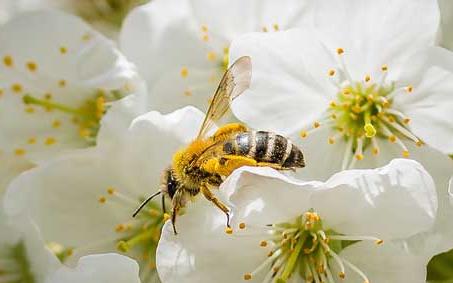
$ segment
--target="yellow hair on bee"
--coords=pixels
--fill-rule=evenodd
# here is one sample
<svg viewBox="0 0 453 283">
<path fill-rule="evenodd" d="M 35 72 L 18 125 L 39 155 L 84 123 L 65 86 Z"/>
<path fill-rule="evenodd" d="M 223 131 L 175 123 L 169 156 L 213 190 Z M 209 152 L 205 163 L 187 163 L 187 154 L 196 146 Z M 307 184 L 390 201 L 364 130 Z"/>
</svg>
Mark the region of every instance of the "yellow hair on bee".
<svg viewBox="0 0 453 283">
<path fill-rule="evenodd" d="M 203 151 L 213 143 L 210 139 L 206 140 L 197 139 L 193 141 L 190 145 L 185 148 L 179 150 L 173 155 L 172 166 L 174 170 L 175 177 L 180 181 L 185 180 L 187 176 L 184 172 L 186 168 L 190 167 L 190 163 L 193 161 L 196 156 L 200 156 Z"/>
</svg>

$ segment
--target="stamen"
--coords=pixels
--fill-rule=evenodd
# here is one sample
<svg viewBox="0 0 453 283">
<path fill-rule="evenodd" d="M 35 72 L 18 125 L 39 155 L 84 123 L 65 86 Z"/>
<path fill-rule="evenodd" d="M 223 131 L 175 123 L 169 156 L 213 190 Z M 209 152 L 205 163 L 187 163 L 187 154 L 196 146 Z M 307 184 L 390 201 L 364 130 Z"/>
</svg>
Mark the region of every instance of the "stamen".
<svg viewBox="0 0 453 283">
<path fill-rule="evenodd" d="M 351 154 L 353 147 L 353 139 L 351 138 L 349 138 L 347 144 L 345 148 L 345 151 L 343 157 L 342 166 L 342 170 L 345 170 L 349 162 L 349 159 L 352 154 Z"/>
<path fill-rule="evenodd" d="M 360 269 L 350 262 L 343 258 L 343 262 L 349 267 L 355 271 L 360 277 L 362 277 L 364 283 L 368 283 L 370 282 L 367 277 Z"/>
</svg>

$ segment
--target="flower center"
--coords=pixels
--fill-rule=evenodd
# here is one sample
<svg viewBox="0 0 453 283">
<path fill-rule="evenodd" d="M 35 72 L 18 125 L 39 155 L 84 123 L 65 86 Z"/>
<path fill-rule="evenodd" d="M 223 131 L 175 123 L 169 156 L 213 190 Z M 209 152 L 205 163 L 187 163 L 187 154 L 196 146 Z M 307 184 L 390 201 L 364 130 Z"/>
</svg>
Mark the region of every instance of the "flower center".
<svg viewBox="0 0 453 283">
<path fill-rule="evenodd" d="M 79 106 L 68 105 L 52 101 L 52 97 L 50 95 L 43 98 L 38 98 L 28 94 L 23 96 L 23 102 L 27 105 L 33 105 L 42 107 L 47 111 L 58 111 L 71 115 L 73 123 L 77 125 L 80 137 L 91 143 L 95 143 L 95 139 L 99 130 L 101 119 L 108 109 L 108 103 L 123 98 L 122 92 L 115 90 L 108 92 L 97 90 L 93 97 L 87 99 Z M 60 125 L 56 124 L 52 127 L 57 127 Z"/>
<path fill-rule="evenodd" d="M 299 276 L 306 282 L 335 282 L 335 276 L 331 270 L 333 264 L 337 265 L 340 272 L 336 275 L 341 279 L 346 277 L 345 265 L 355 272 L 367 283 L 369 282 L 368 278 L 360 269 L 350 262 L 343 258 L 338 254 L 344 247 L 358 241 L 367 240 L 371 240 L 379 244 L 384 242 L 376 237 L 362 236 L 347 236 L 338 234 L 331 230 L 324 229 L 322 221 L 319 215 L 311 210 L 296 218 L 294 222 L 266 225 L 265 229 L 267 238 L 260 241 L 259 246 L 263 248 L 271 247 L 266 260 L 252 272 L 244 274 L 244 280 L 250 280 L 263 271 L 267 271 L 264 278 L 263 282 L 273 282 L 282 283 L 287 282 L 293 276 Z M 240 228 L 245 230 L 245 224 L 241 223 Z"/>
<path fill-rule="evenodd" d="M 158 242 L 160 238 L 162 228 L 166 220 L 169 218 L 167 214 L 163 212 L 161 206 L 154 202 L 149 202 L 143 210 L 144 213 L 140 213 L 136 217 L 115 226 L 114 230 L 117 235 L 116 243 L 116 247 L 118 251 L 127 255 L 135 259 L 140 264 L 141 270 L 149 271 L 141 273 L 142 282 L 148 282 L 155 272 L 156 266 L 155 256 Z M 111 187 L 107 189 L 107 195 L 99 197 L 98 202 L 103 205 L 126 206 L 128 211 L 132 211 L 142 203 L 143 199 L 138 198 L 121 193 Z"/>
<path fill-rule="evenodd" d="M 354 167 L 356 161 L 364 158 L 363 153 L 367 148 L 371 148 L 372 154 L 377 155 L 379 151 L 378 139 L 385 139 L 389 142 L 397 144 L 401 148 L 403 157 L 409 157 L 409 152 L 404 142 L 406 140 L 414 142 L 418 147 L 424 143 L 407 127 L 411 119 L 393 107 L 394 98 L 398 95 L 408 95 L 414 91 L 411 85 L 397 87 L 396 82 L 386 82 L 389 69 L 387 65 L 380 66 L 382 75 L 379 81 L 374 81 L 369 74 L 360 80 L 354 80 L 351 76 L 343 59 L 344 49 L 338 47 L 337 52 L 339 64 L 338 68 L 328 70 L 327 74 L 338 91 L 335 99 L 330 102 L 328 110 L 320 121 L 315 121 L 311 129 L 300 132 L 302 138 L 307 137 L 309 133 L 325 126 L 331 127 L 335 133 L 328 138 L 328 144 L 334 144 L 337 139 L 342 138 L 347 142 L 347 148 L 344 156 L 342 169 Z"/>
<path fill-rule="evenodd" d="M 5 283 L 12 283 L 16 282 L 27 283 L 35 283 L 35 280 L 31 272 L 30 265 L 28 261 L 25 246 L 22 241 L 12 246 L 0 246 L 0 282 Z"/>
</svg>

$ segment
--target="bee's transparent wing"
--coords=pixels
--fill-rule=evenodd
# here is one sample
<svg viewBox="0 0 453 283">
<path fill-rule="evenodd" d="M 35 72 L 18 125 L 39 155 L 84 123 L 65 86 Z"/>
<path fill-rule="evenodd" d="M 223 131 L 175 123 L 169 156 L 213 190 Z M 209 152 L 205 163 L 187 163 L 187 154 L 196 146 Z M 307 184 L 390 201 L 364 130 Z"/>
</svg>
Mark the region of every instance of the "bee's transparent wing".
<svg viewBox="0 0 453 283">
<path fill-rule="evenodd" d="M 211 102 L 201 127 L 198 134 L 198 138 L 206 137 L 209 131 L 219 119 L 221 119 L 228 110 L 231 102 L 245 91 L 250 85 L 252 68 L 251 63 L 251 59 L 247 56 L 243 56 L 236 60 L 224 74 L 214 95 Z"/>
</svg>

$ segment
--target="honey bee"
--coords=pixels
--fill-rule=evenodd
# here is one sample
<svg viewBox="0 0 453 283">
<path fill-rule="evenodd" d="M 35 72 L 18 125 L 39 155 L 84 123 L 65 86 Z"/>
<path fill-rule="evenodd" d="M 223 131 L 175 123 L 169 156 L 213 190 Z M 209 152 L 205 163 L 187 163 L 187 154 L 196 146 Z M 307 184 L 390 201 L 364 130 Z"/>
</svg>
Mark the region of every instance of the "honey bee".
<svg viewBox="0 0 453 283">
<path fill-rule="evenodd" d="M 250 130 L 244 125 L 237 123 L 231 123 L 218 128 L 214 135 L 209 134 L 216 122 L 223 117 L 228 110 L 231 102 L 249 88 L 251 77 L 251 59 L 247 55 L 236 60 L 224 74 L 214 95 L 197 136 L 188 146 L 177 151 L 173 156 L 172 163 L 162 174 L 161 189 L 144 201 L 133 214 L 134 218 L 140 210 L 155 196 L 162 194 L 162 204 L 165 213 L 165 195 L 171 199 L 172 207 L 172 213 L 171 217 L 174 233 L 177 234 L 176 227 L 176 218 L 180 209 L 184 207 L 188 201 L 200 193 L 226 214 L 226 228 L 231 230 L 229 208 L 216 197 L 211 190 L 220 186 L 224 178 L 228 177 L 234 170 L 243 166 L 265 166 L 280 170 L 294 170 L 305 166 L 303 154 L 300 149 L 288 139 L 280 135 L 271 132 Z"/>
</svg>

